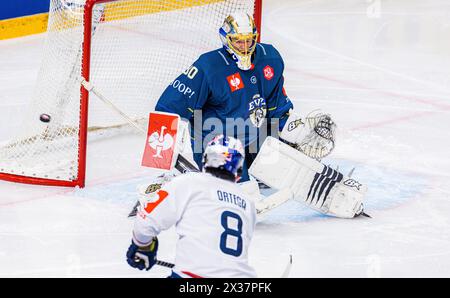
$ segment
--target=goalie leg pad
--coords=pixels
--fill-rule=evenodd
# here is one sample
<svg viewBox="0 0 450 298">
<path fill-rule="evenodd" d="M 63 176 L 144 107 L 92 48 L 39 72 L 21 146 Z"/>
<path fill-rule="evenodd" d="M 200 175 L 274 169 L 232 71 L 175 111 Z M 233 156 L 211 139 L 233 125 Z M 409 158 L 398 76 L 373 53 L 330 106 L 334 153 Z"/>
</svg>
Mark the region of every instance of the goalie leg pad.
<svg viewBox="0 0 450 298">
<path fill-rule="evenodd" d="M 294 199 L 299 201 L 316 210 L 322 213 L 344 218 L 352 218 L 360 214 L 363 210 L 363 206 L 362 201 L 368 188 L 355 180 L 347 177 L 335 170 L 322 164 L 316 160 L 308 157 L 302 153 L 272 137 L 267 137 L 261 149 L 249 171 L 251 175 L 271 187 L 279 190 L 288 189 L 292 191 Z"/>
</svg>

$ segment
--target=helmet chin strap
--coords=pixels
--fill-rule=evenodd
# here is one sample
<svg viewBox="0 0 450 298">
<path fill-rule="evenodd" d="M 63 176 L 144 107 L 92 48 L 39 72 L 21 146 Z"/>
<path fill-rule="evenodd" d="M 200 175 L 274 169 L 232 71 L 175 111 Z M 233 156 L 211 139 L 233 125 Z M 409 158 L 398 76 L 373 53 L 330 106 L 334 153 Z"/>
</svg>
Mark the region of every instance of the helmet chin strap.
<svg viewBox="0 0 450 298">
<path fill-rule="evenodd" d="M 249 58 L 245 57 L 245 58 L 249 60 L 247 64 L 247 62 L 243 62 L 243 58 L 242 60 L 238 60 L 237 64 L 240 69 L 245 71 L 250 69 L 251 67 L 251 56 L 247 57 Z M 243 64 L 244 63 L 246 64 Z"/>
<path fill-rule="evenodd" d="M 230 49 L 228 49 L 226 50 L 230 53 L 233 60 L 234 61 L 235 61 L 239 69 L 243 70 L 245 71 L 250 69 L 251 67 L 251 58 L 253 54 L 254 53 L 250 54 L 248 59 L 250 60 L 247 66 L 242 64 L 243 58 L 239 59 L 240 56 L 235 53 Z"/>
</svg>

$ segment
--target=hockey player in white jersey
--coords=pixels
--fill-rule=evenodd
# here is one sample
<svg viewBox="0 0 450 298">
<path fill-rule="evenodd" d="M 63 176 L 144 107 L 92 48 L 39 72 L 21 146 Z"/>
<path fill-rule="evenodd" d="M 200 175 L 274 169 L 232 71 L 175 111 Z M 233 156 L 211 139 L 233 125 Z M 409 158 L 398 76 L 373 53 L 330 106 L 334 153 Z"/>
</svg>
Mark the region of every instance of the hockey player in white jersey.
<svg viewBox="0 0 450 298">
<path fill-rule="evenodd" d="M 175 264 L 171 277 L 232 277 L 256 277 L 255 271 L 248 263 L 248 250 L 256 222 L 256 210 L 253 200 L 235 183 L 239 178 L 239 173 L 242 169 L 244 158 L 244 150 L 240 140 L 221 135 L 216 137 L 208 144 L 203 156 L 203 173 L 188 173 L 174 178 L 160 189 L 149 191 L 148 201 L 141 205 L 134 224 L 132 243 L 127 252 L 127 263 L 134 268 L 149 270 L 156 262 L 158 243 L 157 237 L 160 232 L 174 226 L 179 236 L 177 246 Z"/>
</svg>

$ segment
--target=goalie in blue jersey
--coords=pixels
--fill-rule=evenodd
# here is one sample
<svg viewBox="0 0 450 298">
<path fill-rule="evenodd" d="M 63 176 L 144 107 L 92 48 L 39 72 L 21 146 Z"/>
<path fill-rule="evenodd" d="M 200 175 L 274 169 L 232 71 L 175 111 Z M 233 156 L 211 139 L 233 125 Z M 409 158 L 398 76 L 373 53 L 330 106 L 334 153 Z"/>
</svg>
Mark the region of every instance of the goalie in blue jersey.
<svg viewBox="0 0 450 298">
<path fill-rule="evenodd" d="M 284 89 L 284 61 L 274 46 L 257 42 L 258 34 L 253 18 L 246 13 L 238 12 L 227 17 L 219 31 L 223 47 L 201 55 L 197 61 L 167 87 L 157 103 L 156 111 L 178 114 L 190 124 L 190 132 L 194 159 L 200 169 L 204 146 L 216 136 L 222 134 L 240 139 L 245 148 L 245 159 L 241 181 L 249 180 L 248 170 L 267 135 L 275 137 L 281 136 L 285 141 L 311 157 L 319 159 L 330 152 L 334 146 L 334 125 L 328 115 L 317 114 L 308 121 L 293 112 L 293 105 Z M 328 129 L 328 138 L 318 137 L 316 129 L 319 122 Z M 290 124 L 288 129 L 286 124 L 288 120 Z"/>
<path fill-rule="evenodd" d="M 335 139 L 335 125 L 330 116 L 317 111 L 301 117 L 284 90 L 284 62 L 278 51 L 271 45 L 257 42 L 258 34 L 253 18 L 246 13 L 236 12 L 227 17 L 219 31 L 223 47 L 203 54 L 182 74 L 173 81 L 162 94 L 156 106 L 156 111 L 177 114 L 183 119 L 182 142 L 180 156 L 194 160 L 202 170 L 202 157 L 207 144 L 219 134 L 239 139 L 245 148 L 245 158 L 241 173 L 237 173 L 236 178 L 240 180 L 240 185 L 250 197 L 254 197 L 257 214 L 263 214 L 291 199 L 301 202 L 322 213 L 343 218 L 352 218 L 365 213 L 362 201 L 368 188 L 355 180 L 319 162 L 334 149 Z M 277 191 L 266 197 L 259 192 L 257 181 L 261 182 Z M 162 185 L 171 179 L 171 175 L 161 175 L 155 184 Z M 143 185 L 139 190 L 140 195 L 145 198 L 152 186 Z M 249 178 L 248 169 L 255 180 Z"/>
</svg>

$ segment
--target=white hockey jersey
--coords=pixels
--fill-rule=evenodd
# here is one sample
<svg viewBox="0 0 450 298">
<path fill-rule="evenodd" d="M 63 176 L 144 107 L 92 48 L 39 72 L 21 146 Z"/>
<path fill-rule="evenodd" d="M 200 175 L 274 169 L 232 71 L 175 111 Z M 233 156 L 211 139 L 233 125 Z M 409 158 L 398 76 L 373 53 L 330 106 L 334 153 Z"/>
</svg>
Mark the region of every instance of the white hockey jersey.
<svg viewBox="0 0 450 298">
<path fill-rule="evenodd" d="M 160 189 L 150 195 L 148 202 L 142 204 L 135 221 L 133 237 L 136 244 L 143 246 L 150 243 L 153 237 L 174 225 L 179 236 L 177 245 L 174 272 L 180 276 L 219 277 L 226 277 L 230 278 L 241 277 L 256 277 L 255 271 L 248 263 L 248 250 L 256 222 L 256 212 L 253 199 L 247 197 L 235 183 L 220 179 L 206 173 L 188 173 L 175 178 Z"/>
</svg>

